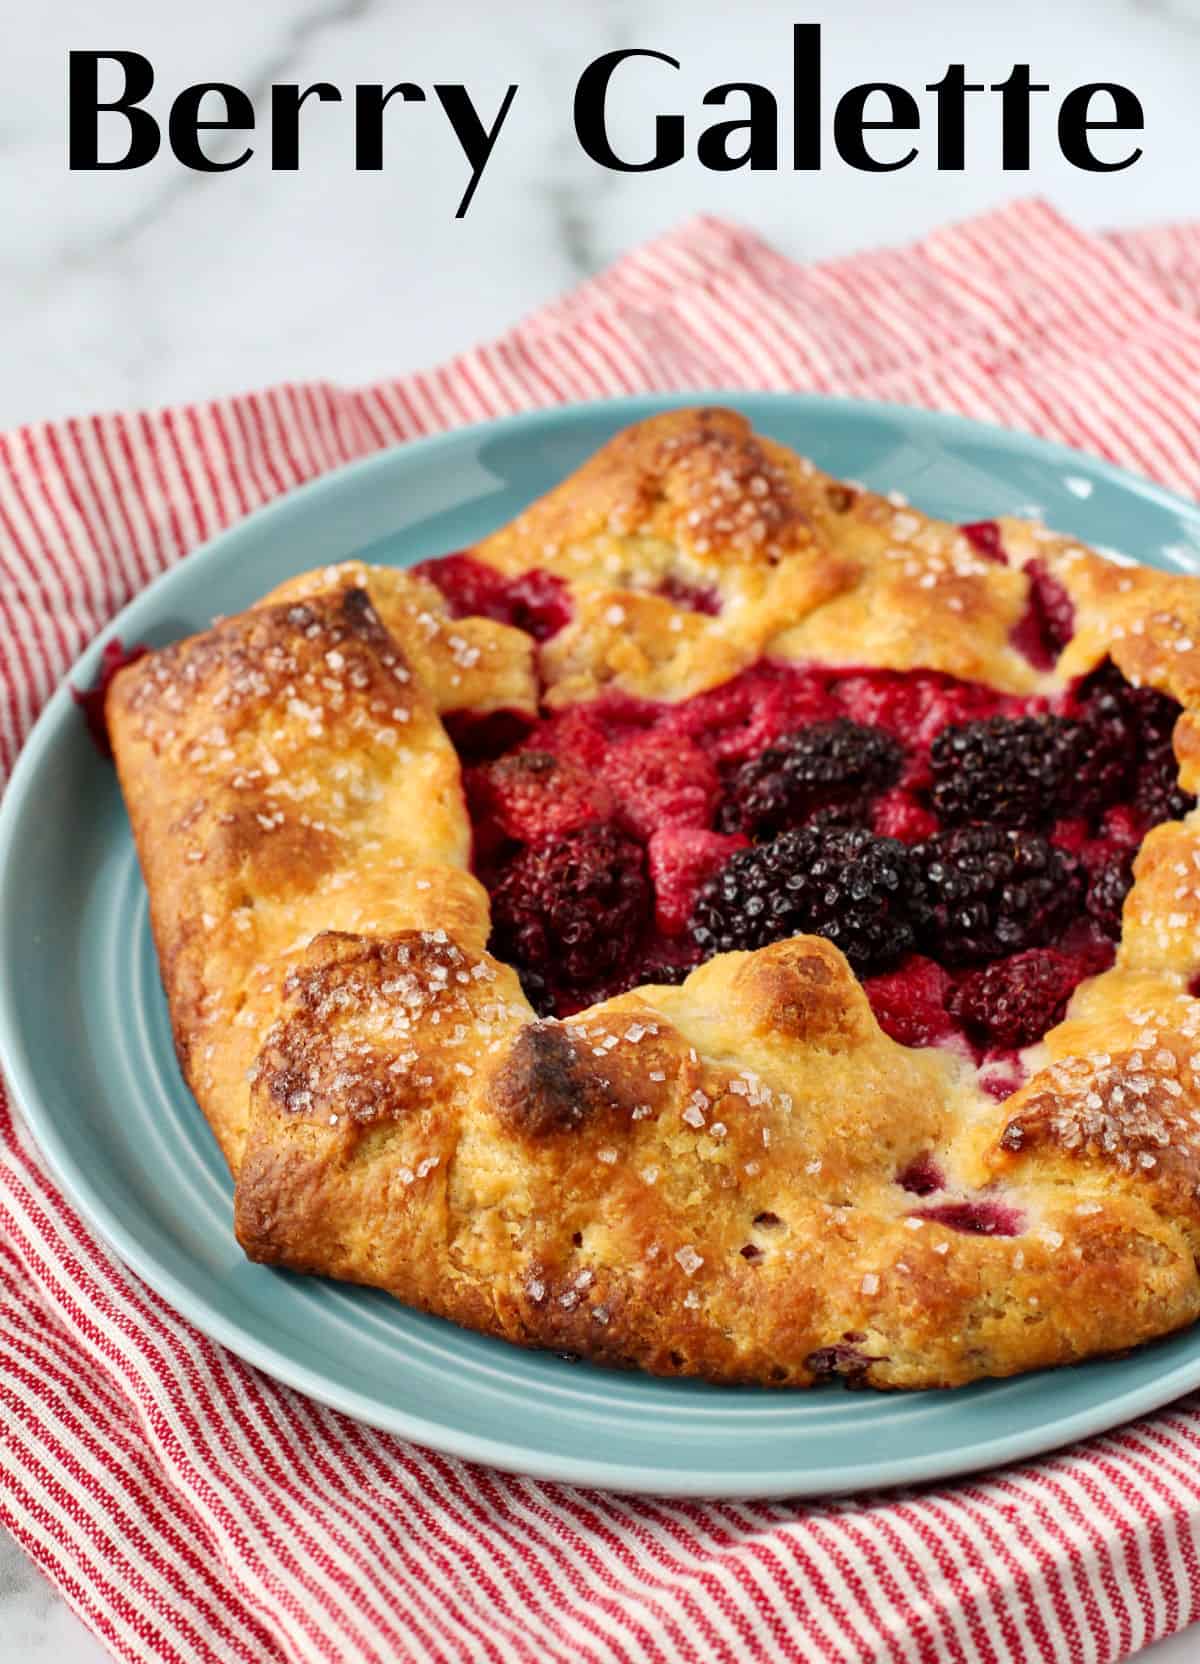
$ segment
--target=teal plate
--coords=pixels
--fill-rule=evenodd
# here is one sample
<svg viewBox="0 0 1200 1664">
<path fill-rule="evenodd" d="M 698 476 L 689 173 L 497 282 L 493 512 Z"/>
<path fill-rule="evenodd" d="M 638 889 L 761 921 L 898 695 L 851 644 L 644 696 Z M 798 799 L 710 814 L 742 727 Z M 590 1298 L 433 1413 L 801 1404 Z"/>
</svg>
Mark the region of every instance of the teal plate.
<svg viewBox="0 0 1200 1664">
<path fill-rule="evenodd" d="M 946 1393 L 883 1395 L 828 1387 L 793 1395 L 642 1378 L 521 1351 L 405 1309 L 383 1295 L 250 1265 L 231 1235 L 232 1182 L 176 1066 L 133 846 L 113 772 L 94 752 L 66 687 L 53 696 L 20 759 L 0 813 L 0 1061 L 47 1159 L 72 1201 L 126 1262 L 200 1329 L 275 1377 L 351 1415 L 450 1454 L 565 1482 L 684 1495 L 809 1495 L 919 1482 L 1029 1456 L 1126 1421 L 1200 1386 L 1200 1328 L 1123 1358 Z M 404 565 L 470 543 L 555 484 L 621 426 L 686 399 L 646 397 L 530 414 L 385 451 L 298 490 L 227 532 L 152 585 L 104 633 L 158 645 L 243 608 L 290 574 L 347 557 Z M 1167 569 L 1200 571 L 1200 509 L 1094 459 L 1017 434 L 904 408 L 793 396 L 724 394 L 763 431 L 809 455 L 833 474 L 904 493 L 923 509 L 954 520 L 1037 512 L 1057 529 Z M 85 686 L 98 671 L 98 642 L 71 672 Z"/>
</svg>

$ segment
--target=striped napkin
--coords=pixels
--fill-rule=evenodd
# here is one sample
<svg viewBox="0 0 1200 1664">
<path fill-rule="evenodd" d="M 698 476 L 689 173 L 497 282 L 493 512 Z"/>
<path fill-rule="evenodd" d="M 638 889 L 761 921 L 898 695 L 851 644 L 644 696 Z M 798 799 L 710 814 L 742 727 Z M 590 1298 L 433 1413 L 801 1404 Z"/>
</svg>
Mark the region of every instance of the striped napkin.
<svg viewBox="0 0 1200 1664">
<path fill-rule="evenodd" d="M 1044 1461 L 941 1487 L 835 1503 L 675 1502 L 570 1490 L 455 1462 L 363 1427 L 276 1384 L 198 1334 L 111 1257 L 63 1197 L 0 1091 L 0 1519 L 116 1656 L 138 1661 L 560 1661 L 564 1664 L 763 1660 L 983 1664 L 1109 1664 L 1200 1616 L 1200 1397 Z M 722 387 L 825 390 L 945 408 L 1051 436 L 1117 460 L 1192 495 L 1200 491 L 1200 225 L 1097 238 L 1079 233 L 1043 203 L 1021 203 L 939 232 L 915 246 L 802 268 L 739 228 L 704 218 L 644 248 L 503 337 L 436 370 L 355 390 L 306 383 L 169 411 L 37 424 L 0 437 L 0 781 L 43 702 L 76 654 L 135 591 L 205 538 L 296 483 L 387 443 L 528 407 L 635 390 Z"/>
</svg>

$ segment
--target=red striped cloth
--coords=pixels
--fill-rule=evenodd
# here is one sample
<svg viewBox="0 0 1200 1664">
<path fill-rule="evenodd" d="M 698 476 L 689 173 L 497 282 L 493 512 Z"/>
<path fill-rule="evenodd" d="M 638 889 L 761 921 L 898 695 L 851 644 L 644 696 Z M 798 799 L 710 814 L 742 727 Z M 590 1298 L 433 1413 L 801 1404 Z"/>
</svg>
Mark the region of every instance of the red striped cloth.
<svg viewBox="0 0 1200 1664">
<path fill-rule="evenodd" d="M 117 1656 L 188 1661 L 475 1660 L 616 1664 L 707 1660 L 1108 1664 L 1200 1616 L 1200 1398 L 1048 1460 L 944 1487 L 833 1504 L 668 1502 L 575 1491 L 453 1462 L 360 1426 L 270 1381 L 194 1331 L 113 1259 L 64 1200 L 0 1093 L 0 1518 Z M 75 655 L 138 588 L 204 538 L 297 482 L 389 442 L 534 405 L 639 389 L 733 386 L 830 390 L 947 408 L 1068 440 L 1194 494 L 1200 487 L 1200 226 L 1089 238 L 1041 204 L 1019 204 L 937 233 L 914 247 L 801 268 L 741 229 L 703 219 L 643 249 L 497 341 L 436 370 L 352 392 L 312 383 L 172 410 L 37 424 L 0 438 L 0 780 L 44 700 Z"/>
</svg>

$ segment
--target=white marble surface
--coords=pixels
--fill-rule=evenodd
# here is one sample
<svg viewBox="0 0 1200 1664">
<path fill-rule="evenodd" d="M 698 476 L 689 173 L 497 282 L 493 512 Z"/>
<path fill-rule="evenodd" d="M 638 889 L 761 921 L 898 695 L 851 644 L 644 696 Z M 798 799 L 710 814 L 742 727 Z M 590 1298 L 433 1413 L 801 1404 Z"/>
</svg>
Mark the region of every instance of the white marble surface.
<svg viewBox="0 0 1200 1664">
<path fill-rule="evenodd" d="M 361 381 L 424 364 L 495 331 L 639 241 L 700 210 L 740 218 L 798 257 L 819 257 L 904 238 L 1026 191 L 1041 192 L 1084 226 L 1127 225 L 1200 214 L 1194 167 L 1200 0 L 1010 0 L 988 7 L 945 0 L 842 0 L 841 5 L 762 0 L 736 9 L 719 0 L 442 0 L 208 0 L 201 6 L 151 0 L 45 0 L 9 10 L 0 62 L 0 364 L 0 425 L 98 408 L 175 401 L 299 376 Z M 661 174 L 606 174 L 580 152 L 571 129 L 572 85 L 598 53 L 625 45 L 653 48 L 681 59 L 682 73 L 647 67 L 631 73 L 613 135 L 632 146 L 645 139 L 654 109 L 685 111 L 694 141 L 703 91 L 720 80 L 761 80 L 788 100 L 791 22 L 823 22 L 827 92 L 867 79 L 894 79 L 916 91 L 961 59 L 974 79 L 998 79 L 1021 60 L 1060 94 L 1081 80 L 1121 79 L 1146 105 L 1145 157 L 1125 174 L 1089 177 L 1068 167 L 1055 145 L 1051 98 L 1036 105 L 1031 173 L 1005 175 L 999 168 L 998 119 L 990 98 L 971 105 L 966 172 L 938 175 L 928 153 L 901 175 L 858 175 L 831 159 L 821 173 L 706 174 L 693 159 Z M 73 48 L 141 50 L 157 69 L 156 114 L 186 82 L 222 78 L 248 89 L 265 111 L 264 90 L 277 81 L 464 81 L 490 118 L 510 80 L 520 88 L 466 221 L 452 218 L 466 164 L 441 114 L 432 103 L 389 110 L 385 172 L 355 175 L 348 103 L 306 108 L 298 173 L 271 174 L 263 153 L 232 175 L 192 175 L 164 155 L 139 173 L 69 174 L 66 165 L 66 53 Z M 86 1664 L 104 1655 L 10 1540 L 0 1538 L 0 1658 Z M 1153 1650 L 1153 1664 L 1186 1664 L 1200 1649 L 1194 1634 Z"/>
<path fill-rule="evenodd" d="M 1200 58 L 1200 0 L 1019 0 L 964 6 L 949 0 L 841 0 L 841 4 L 763 0 L 732 9 L 722 0 L 442 0 L 206 0 L 203 6 L 149 0 L 45 0 L 6 19 L 0 123 L 3 306 L 0 310 L 0 424 L 99 407 L 162 402 L 302 376 L 366 379 L 420 365 L 494 331 L 630 246 L 699 209 L 739 217 L 797 256 L 820 256 L 899 239 L 1029 190 L 1041 191 L 1085 225 L 1134 223 L 1200 212 L 1194 169 L 1194 90 Z M 826 97 L 861 79 L 891 78 L 917 92 L 959 58 L 975 79 L 996 80 L 1022 59 L 1060 94 L 1084 79 L 1122 79 L 1142 97 L 1147 117 L 1143 160 L 1121 175 L 1083 175 L 1058 156 L 1051 96 L 1036 101 L 1030 174 L 1002 173 L 995 97 L 970 101 L 966 171 L 937 174 L 929 135 L 921 159 L 897 175 L 856 174 L 832 157 L 820 173 L 706 173 L 693 158 L 663 173 L 617 176 L 585 158 L 570 127 L 575 78 L 599 52 L 634 44 L 672 53 L 682 72 L 651 64 L 628 69 L 630 98 L 618 101 L 617 137 L 631 148 L 646 141 L 653 110 L 684 110 L 694 140 L 703 90 L 726 79 L 757 79 L 790 100 L 790 29 L 793 20 L 824 22 Z M 149 105 L 159 116 L 184 83 L 225 78 L 256 94 L 278 81 L 464 81 L 490 118 L 510 80 L 520 88 L 466 220 L 452 218 L 467 173 L 463 156 L 436 104 L 390 107 L 382 173 L 354 174 L 349 103 L 306 106 L 298 172 L 272 175 L 263 151 L 230 175 L 191 174 L 165 154 L 140 171 L 73 175 L 66 170 L 65 53 L 83 48 L 136 48 L 153 61 L 159 81 Z"/>
</svg>

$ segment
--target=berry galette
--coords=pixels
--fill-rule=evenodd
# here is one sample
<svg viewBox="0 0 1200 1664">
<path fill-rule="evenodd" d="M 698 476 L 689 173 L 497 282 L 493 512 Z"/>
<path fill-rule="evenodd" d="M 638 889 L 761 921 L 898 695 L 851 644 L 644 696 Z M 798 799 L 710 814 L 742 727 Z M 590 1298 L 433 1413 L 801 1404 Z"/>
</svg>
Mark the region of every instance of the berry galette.
<svg viewBox="0 0 1200 1664">
<path fill-rule="evenodd" d="M 1037 525 L 1007 520 L 955 526 L 827 476 L 722 409 L 664 414 L 622 433 L 572 477 L 480 545 L 406 571 L 348 563 L 294 579 L 249 611 L 121 669 L 107 699 L 107 721 L 137 841 L 182 1069 L 237 1176 L 236 1233 L 252 1259 L 378 1286 L 413 1305 L 518 1343 L 671 1374 L 801 1387 L 827 1377 L 884 1387 L 952 1385 L 1121 1350 L 1192 1322 L 1200 1310 L 1200 753 L 1200 582 L 1106 559 Z"/>
</svg>

